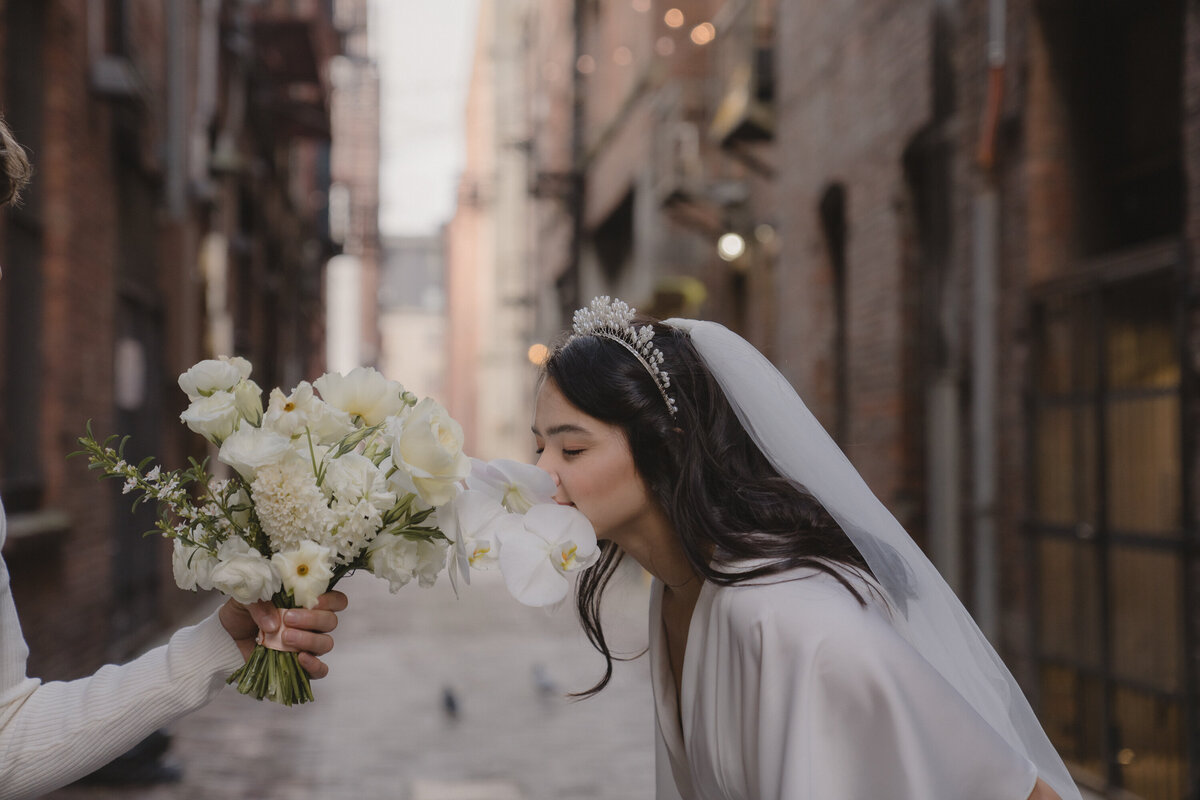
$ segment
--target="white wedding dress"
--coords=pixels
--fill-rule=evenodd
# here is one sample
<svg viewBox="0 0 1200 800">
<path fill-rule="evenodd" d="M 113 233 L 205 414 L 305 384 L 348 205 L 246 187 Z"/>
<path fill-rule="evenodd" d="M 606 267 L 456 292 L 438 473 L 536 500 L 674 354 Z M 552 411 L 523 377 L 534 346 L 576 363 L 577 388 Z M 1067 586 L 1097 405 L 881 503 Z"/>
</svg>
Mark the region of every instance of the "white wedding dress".
<svg viewBox="0 0 1200 800">
<path fill-rule="evenodd" d="M 1031 760 L 1016 752 L 897 630 L 898 621 L 864 577 L 852 577 L 867 602 L 865 609 L 832 575 L 803 569 L 733 587 L 704 584 L 691 619 L 682 674 L 679 710 L 661 616 L 663 586 L 655 580 L 650 611 L 650 653 L 657 726 L 657 796 L 659 800 L 1026 800 L 1038 776 Z"/>
</svg>

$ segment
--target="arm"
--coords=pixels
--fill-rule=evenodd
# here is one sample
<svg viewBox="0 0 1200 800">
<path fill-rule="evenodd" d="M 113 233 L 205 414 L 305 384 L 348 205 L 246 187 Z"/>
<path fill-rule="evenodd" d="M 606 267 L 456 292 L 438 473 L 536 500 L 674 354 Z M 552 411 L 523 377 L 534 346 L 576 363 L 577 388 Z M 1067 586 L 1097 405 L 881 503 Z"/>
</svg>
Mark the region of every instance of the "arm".
<svg viewBox="0 0 1200 800">
<path fill-rule="evenodd" d="M 87 679 L 43 684 L 24 675 L 28 649 L 24 641 L 10 591 L 8 570 L 0 557 L 0 800 L 33 797 L 81 777 L 121 754 L 157 728 L 205 704 L 224 684 L 224 679 L 243 663 L 258 629 L 253 619 L 273 617 L 272 611 L 227 603 L 199 624 L 176 632 L 168 643 L 123 666 L 106 665 Z M 327 653 L 333 644 L 326 632 L 337 626 L 333 611 L 345 608 L 345 596 L 336 592 L 324 597 L 318 609 L 288 611 L 296 616 L 292 624 L 309 630 L 286 631 L 284 637 L 311 651 L 301 656 L 301 664 L 318 678 L 328 670 L 312 653 Z M 3 514 L 0 510 L 0 546 L 4 538 Z"/>
<path fill-rule="evenodd" d="M 1061 800 L 1061 797 L 1039 777 L 1034 788 L 1028 799 L 1029 800 Z"/>
</svg>

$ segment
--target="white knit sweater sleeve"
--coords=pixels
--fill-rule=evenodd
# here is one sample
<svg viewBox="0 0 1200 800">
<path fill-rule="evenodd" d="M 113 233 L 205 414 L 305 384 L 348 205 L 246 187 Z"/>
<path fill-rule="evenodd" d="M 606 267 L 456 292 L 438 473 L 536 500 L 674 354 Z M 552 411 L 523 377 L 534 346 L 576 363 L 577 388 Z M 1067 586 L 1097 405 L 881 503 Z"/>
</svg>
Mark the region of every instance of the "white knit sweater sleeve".
<svg viewBox="0 0 1200 800">
<path fill-rule="evenodd" d="M 106 665 L 90 677 L 73 681 L 44 683 L 26 676 L 27 646 L 23 638 L 11 592 L 8 569 L 0 557 L 0 800 L 33 797 L 84 776 L 122 753 L 161 726 L 205 704 L 222 686 L 225 678 L 244 662 L 240 652 L 214 614 L 195 626 L 179 630 L 166 644 L 123 666 Z M 0 506 L 0 548 L 5 540 L 5 517 Z"/>
</svg>

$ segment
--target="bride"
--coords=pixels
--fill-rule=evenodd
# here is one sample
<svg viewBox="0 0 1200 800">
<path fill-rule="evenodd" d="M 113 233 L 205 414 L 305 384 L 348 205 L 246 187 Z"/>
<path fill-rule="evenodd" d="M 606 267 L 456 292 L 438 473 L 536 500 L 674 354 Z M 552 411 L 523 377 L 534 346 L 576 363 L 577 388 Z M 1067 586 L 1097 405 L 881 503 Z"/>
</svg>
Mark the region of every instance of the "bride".
<svg viewBox="0 0 1200 800">
<path fill-rule="evenodd" d="M 748 343 L 718 324 L 688 320 L 637 321 L 628 305 L 602 297 L 575 314 L 574 334 L 546 361 L 532 425 L 541 467 L 555 479 L 557 502 L 575 506 L 589 518 L 604 543 L 600 561 L 582 575 L 576 601 L 587 636 L 606 659 L 606 675 L 589 693 L 600 691 L 612 675 L 613 661 L 600 622 L 600 598 L 621 557 L 629 554 L 653 576 L 650 652 L 657 725 L 658 798 L 697 800 L 801 798 L 993 798 L 1006 800 L 1079 798 L 1079 793 L 1014 680 L 935 569 L 869 489 L 782 376 Z"/>
</svg>

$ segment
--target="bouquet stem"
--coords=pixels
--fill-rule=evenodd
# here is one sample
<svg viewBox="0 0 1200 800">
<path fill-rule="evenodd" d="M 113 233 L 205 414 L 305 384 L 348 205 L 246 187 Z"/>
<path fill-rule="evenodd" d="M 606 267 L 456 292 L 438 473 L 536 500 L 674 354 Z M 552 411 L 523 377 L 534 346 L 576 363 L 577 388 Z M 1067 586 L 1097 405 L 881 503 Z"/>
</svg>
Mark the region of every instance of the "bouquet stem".
<svg viewBox="0 0 1200 800">
<path fill-rule="evenodd" d="M 240 693 L 252 696 L 259 700 L 267 699 L 287 706 L 309 702 L 314 699 L 308 675 L 299 664 L 296 653 L 276 650 L 258 644 L 245 664 L 227 679 L 227 683 L 235 684 Z"/>
</svg>

